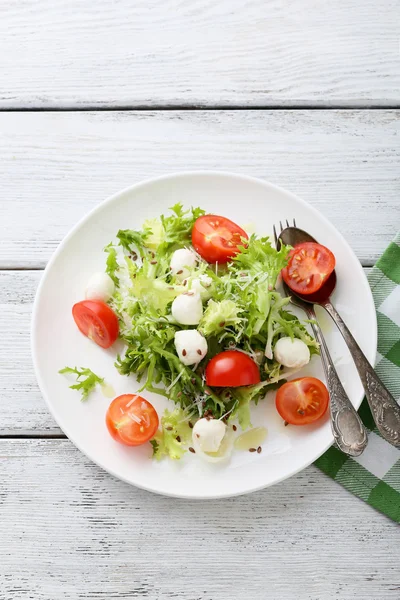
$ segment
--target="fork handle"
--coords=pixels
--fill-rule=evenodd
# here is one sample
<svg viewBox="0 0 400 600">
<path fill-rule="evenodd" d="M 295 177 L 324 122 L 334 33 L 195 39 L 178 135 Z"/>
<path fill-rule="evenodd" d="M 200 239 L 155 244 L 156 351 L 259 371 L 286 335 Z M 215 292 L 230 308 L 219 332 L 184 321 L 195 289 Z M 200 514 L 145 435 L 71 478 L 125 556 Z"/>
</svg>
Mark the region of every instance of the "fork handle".
<svg viewBox="0 0 400 600">
<path fill-rule="evenodd" d="M 336 324 L 344 339 L 351 353 L 365 390 L 367 400 L 377 427 L 382 437 L 394 446 L 400 448 L 400 407 L 375 372 L 348 328 L 343 320 L 332 304 L 329 302 L 323 305 Z"/>
<path fill-rule="evenodd" d="M 357 412 L 354 408 L 341 383 L 339 377 L 335 368 L 313 308 L 309 308 L 307 312 L 308 316 L 313 320 L 311 323 L 314 334 L 320 345 L 321 358 L 324 370 L 330 397 L 330 403 L 331 425 L 337 447 L 343 452 L 351 456 L 359 456 L 364 450 L 368 441 L 366 430 Z"/>
</svg>

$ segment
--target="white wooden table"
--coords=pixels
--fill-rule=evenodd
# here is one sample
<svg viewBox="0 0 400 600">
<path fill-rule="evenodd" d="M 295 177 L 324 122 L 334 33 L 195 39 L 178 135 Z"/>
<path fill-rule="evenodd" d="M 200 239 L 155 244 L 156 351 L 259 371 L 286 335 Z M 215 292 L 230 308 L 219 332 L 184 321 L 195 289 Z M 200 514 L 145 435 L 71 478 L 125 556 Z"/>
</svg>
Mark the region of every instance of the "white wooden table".
<svg viewBox="0 0 400 600">
<path fill-rule="evenodd" d="M 191 0 L 150 0 L 106 2 L 11 0 L 0 5 L 0 401 L 0 600 L 118 600 L 140 598 L 147 600 L 393 600 L 400 599 L 399 530 L 393 522 L 366 505 L 312 467 L 280 485 L 249 496 L 220 501 L 190 502 L 158 497 L 120 483 L 91 463 L 65 438 L 47 410 L 36 383 L 30 358 L 29 329 L 32 301 L 45 264 L 64 235 L 78 219 L 105 197 L 132 183 L 157 174 L 196 168 L 230 170 L 265 178 L 299 194 L 329 217 L 352 245 L 366 269 L 371 266 L 400 226 L 400 63 L 398 26 L 400 10 L 399 0 L 341 0 L 329 3 L 312 0 Z"/>
</svg>

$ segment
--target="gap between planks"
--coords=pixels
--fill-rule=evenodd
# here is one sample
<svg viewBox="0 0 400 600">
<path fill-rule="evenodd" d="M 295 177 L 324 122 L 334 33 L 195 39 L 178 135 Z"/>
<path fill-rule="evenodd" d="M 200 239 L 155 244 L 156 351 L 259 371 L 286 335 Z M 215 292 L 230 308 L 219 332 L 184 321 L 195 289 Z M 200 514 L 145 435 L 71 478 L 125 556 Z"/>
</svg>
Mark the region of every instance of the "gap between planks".
<svg viewBox="0 0 400 600">
<path fill-rule="evenodd" d="M 0 113 L 15 112 L 85 112 L 94 111 L 103 112 L 140 111 L 144 112 L 181 111 L 203 111 L 207 112 L 216 111 L 261 111 L 266 110 L 270 111 L 323 110 L 393 110 L 400 109 L 400 102 L 395 102 L 381 100 L 370 103 L 366 102 L 357 102 L 337 101 L 331 104 L 317 103 L 307 103 L 301 102 L 272 104 L 246 105 L 224 104 L 219 105 L 197 104 L 183 104 L 179 103 L 175 104 L 157 105 L 153 106 L 149 105 L 141 105 L 129 104 L 113 105 L 91 104 L 75 106 L 64 105 L 43 107 L 28 106 L 8 107 L 0 108 Z"/>
<path fill-rule="evenodd" d="M 0 434 L 0 440 L 5 439 L 5 440 L 9 439 L 14 440 L 28 440 L 33 439 L 33 440 L 37 439 L 42 440 L 68 440 L 68 437 L 64 434 L 56 434 L 41 432 L 31 432 L 24 434 L 25 433 L 11 434 Z"/>
</svg>

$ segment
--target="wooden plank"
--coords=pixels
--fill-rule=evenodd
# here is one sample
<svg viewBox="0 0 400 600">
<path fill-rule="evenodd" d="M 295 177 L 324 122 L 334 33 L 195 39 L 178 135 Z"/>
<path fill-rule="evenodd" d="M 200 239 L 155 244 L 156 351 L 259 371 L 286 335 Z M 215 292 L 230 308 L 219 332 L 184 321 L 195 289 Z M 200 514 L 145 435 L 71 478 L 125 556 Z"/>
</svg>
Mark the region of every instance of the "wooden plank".
<svg viewBox="0 0 400 600">
<path fill-rule="evenodd" d="M 276 0 L 222 0 L 217 3 L 203 0 L 188 4 L 179 0 L 149 0 L 109 2 L 105 0 L 83 6 L 78 0 L 52 2 L 29 0 L 23 3 L 13 0 L 0 6 L 1 89 L 0 107 L 119 107 L 204 105 L 244 106 L 353 104 L 376 105 L 399 103 L 400 73 L 398 66 L 398 1 L 383 0 L 378 7 L 374 0 L 350 0 L 332 3 L 299 0 L 295 2 Z"/>
<path fill-rule="evenodd" d="M 2 334 L 2 343 L 0 347 L 0 401 L 1 405 L 0 436 L 43 436 L 58 435 L 62 433 L 53 419 L 48 410 L 37 384 L 32 364 L 29 335 L 33 298 L 42 273 L 38 271 L 0 271 L 0 330 Z M 60 385 L 67 385 L 66 381 L 60 379 Z"/>
<path fill-rule="evenodd" d="M 364 265 L 372 264 L 398 229 L 400 221 L 399 183 L 400 151 L 400 111 L 289 111 L 215 111 L 24 113 L 0 113 L 0 184 L 3 200 L 0 204 L 0 268 L 32 268 L 43 267 L 64 235 L 86 212 L 106 197 L 136 182 L 153 176 L 182 170 L 199 169 L 230 170 L 267 179 L 297 193 L 329 217 L 351 244 Z"/>
<path fill-rule="evenodd" d="M 156 496 L 129 486 L 113 478 L 90 462 L 66 440 L 0 440 L 2 475 L 0 541 L 0 600 L 52 599 L 75 600 L 126 600 L 136 598 L 151 600 L 263 600 L 267 598 L 283 600 L 348 600 L 352 598 L 398 600 L 400 585 L 398 566 L 398 526 L 347 492 L 337 483 L 311 467 L 282 484 L 248 496 L 216 501 L 184 501 Z"/>
<path fill-rule="evenodd" d="M 42 273 L 38 271 L 0 272 L 0 326 L 3 336 L 3 342 L 0 349 L 0 398 L 2 413 L 0 424 L 0 435 L 53 435 L 62 433 L 50 414 L 37 384 L 32 363 L 30 347 L 30 322 L 34 295 Z"/>
</svg>

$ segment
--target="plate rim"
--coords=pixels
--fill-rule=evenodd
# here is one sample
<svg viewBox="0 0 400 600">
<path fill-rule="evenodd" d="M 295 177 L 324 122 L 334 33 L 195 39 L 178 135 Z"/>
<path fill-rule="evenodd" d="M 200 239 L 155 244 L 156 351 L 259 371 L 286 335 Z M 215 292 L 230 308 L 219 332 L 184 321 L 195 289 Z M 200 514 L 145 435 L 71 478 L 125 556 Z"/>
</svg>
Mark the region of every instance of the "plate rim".
<svg viewBox="0 0 400 600">
<path fill-rule="evenodd" d="M 359 266 L 359 271 L 369 292 L 368 298 L 374 309 L 373 313 L 375 317 L 372 324 L 372 330 L 374 354 L 372 363 L 375 367 L 377 352 L 377 318 L 372 294 L 367 277 L 359 260 L 352 248 L 342 234 L 329 219 L 316 208 L 302 198 L 288 190 L 267 180 L 231 171 L 217 170 L 184 170 L 145 179 L 120 190 L 100 202 L 75 223 L 58 245 L 44 269 L 38 286 L 35 295 L 32 311 L 30 330 L 31 352 L 35 375 L 42 395 L 50 413 L 60 428 L 76 448 L 92 462 L 115 478 L 137 488 L 166 497 L 178 498 L 190 500 L 211 500 L 235 497 L 259 491 L 280 483 L 285 480 L 290 478 L 307 468 L 325 453 L 334 443 L 333 434 L 330 441 L 322 451 L 299 468 L 295 469 L 271 482 L 257 485 L 242 491 L 213 494 L 209 493 L 193 495 L 189 493 L 177 493 L 161 490 L 151 486 L 133 482 L 106 467 L 82 449 L 72 436 L 66 434 L 58 419 L 57 412 L 51 404 L 47 395 L 37 360 L 36 343 L 36 322 L 41 298 L 48 273 L 54 263 L 76 231 L 106 206 L 116 201 L 119 197 L 151 184 L 169 180 L 197 176 L 212 176 L 232 178 L 264 186 L 267 189 L 282 193 L 290 197 L 301 205 L 305 206 L 329 227 L 333 229 L 345 248 L 356 260 Z M 358 410 L 364 398 L 364 393 L 361 398 L 354 403 Z"/>
</svg>

